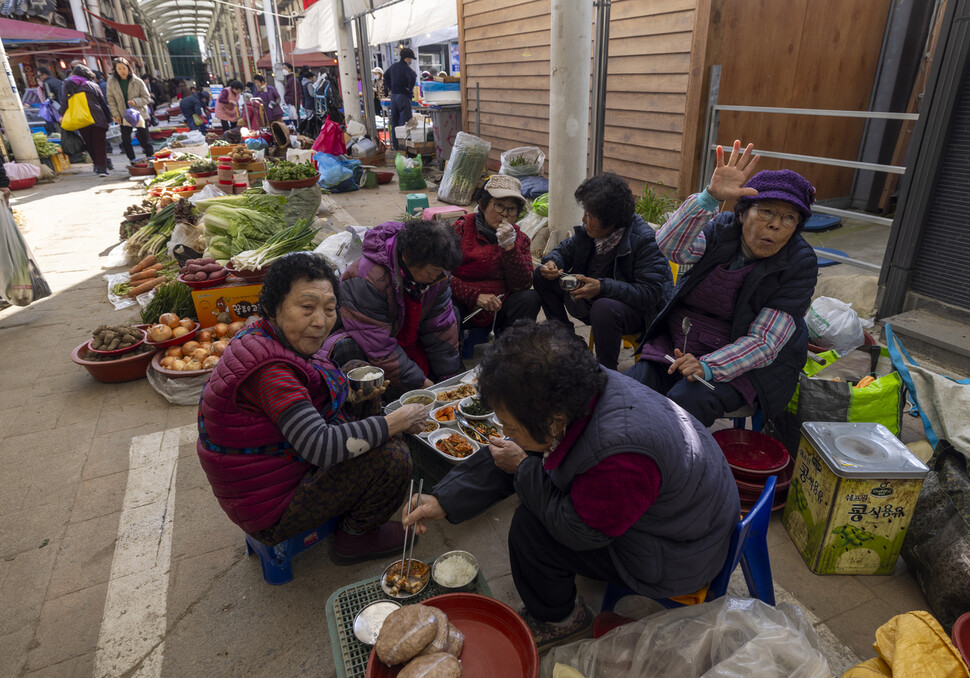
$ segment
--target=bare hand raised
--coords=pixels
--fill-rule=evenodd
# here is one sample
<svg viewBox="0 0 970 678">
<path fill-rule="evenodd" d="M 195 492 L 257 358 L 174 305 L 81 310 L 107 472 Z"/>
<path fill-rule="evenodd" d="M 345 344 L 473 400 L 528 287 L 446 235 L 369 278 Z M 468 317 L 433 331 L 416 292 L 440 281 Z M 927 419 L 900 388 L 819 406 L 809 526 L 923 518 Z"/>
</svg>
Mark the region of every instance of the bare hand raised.
<svg viewBox="0 0 970 678">
<path fill-rule="evenodd" d="M 747 196 L 757 196 L 757 191 L 752 188 L 743 187 L 754 173 L 761 155 L 752 155 L 754 144 L 748 144 L 742 154 L 740 140 L 735 140 L 729 160 L 725 162 L 723 148 L 719 145 L 716 150 L 716 166 L 707 189 L 711 196 L 720 202 Z"/>
</svg>

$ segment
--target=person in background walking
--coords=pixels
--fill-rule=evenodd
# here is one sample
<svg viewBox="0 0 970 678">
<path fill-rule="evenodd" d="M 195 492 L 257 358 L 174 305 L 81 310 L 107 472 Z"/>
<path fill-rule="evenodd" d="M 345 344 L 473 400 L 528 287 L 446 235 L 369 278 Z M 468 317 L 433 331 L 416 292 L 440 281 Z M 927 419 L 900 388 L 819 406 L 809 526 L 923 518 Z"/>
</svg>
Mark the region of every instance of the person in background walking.
<svg viewBox="0 0 970 678">
<path fill-rule="evenodd" d="M 300 95 L 300 100 L 304 109 L 308 115 L 312 115 L 314 109 L 313 88 L 314 76 L 309 67 L 302 67 L 299 75 Z"/>
<path fill-rule="evenodd" d="M 86 96 L 87 104 L 94 122 L 77 130 L 84 141 L 86 148 L 92 159 L 95 173 L 101 177 L 109 177 L 105 135 L 111 118 L 111 110 L 95 80 L 96 76 L 87 66 L 80 64 L 74 67 L 72 74 L 63 84 L 61 98 L 61 109 L 66 115 L 71 96 L 83 92 Z"/>
<path fill-rule="evenodd" d="M 375 110 L 378 114 L 382 114 L 382 99 L 388 98 L 388 95 L 385 89 L 383 77 L 384 73 L 383 69 L 380 67 L 376 67 L 372 69 L 373 81 L 373 87 Z"/>
<path fill-rule="evenodd" d="M 150 102 L 150 95 L 144 82 L 134 74 L 128 61 L 122 57 L 114 60 L 114 72 L 107 86 L 107 97 L 113 118 L 121 127 L 122 140 L 121 146 L 131 165 L 135 163 L 135 152 L 130 142 L 133 127 L 139 143 L 147 158 L 153 157 L 154 152 L 148 129 L 150 117 L 148 106 Z M 142 117 L 142 126 L 136 127 L 124 116 L 128 108 L 135 108 Z"/>
<path fill-rule="evenodd" d="M 222 90 L 217 100 L 215 108 L 215 117 L 220 120 L 223 131 L 226 131 L 236 126 L 239 116 L 238 101 L 240 96 L 244 90 L 243 84 L 238 80 L 233 79 L 229 82 L 227 87 Z"/>
<path fill-rule="evenodd" d="M 103 72 L 99 70 L 94 70 L 95 79 L 104 96 L 107 102 L 107 81 Z M 114 169 L 110 156 L 113 153 L 111 143 L 106 140 L 106 152 L 108 156 L 108 169 L 110 170 Z"/>
<path fill-rule="evenodd" d="M 205 124 L 205 117 L 204 108 L 197 88 L 193 87 L 190 90 L 190 95 L 181 100 L 179 106 L 183 116 L 190 130 L 200 130 L 204 135 L 206 131 Z"/>
<path fill-rule="evenodd" d="M 296 120 L 299 116 L 298 108 L 301 100 L 300 85 L 296 76 L 293 72 L 293 66 L 289 62 L 282 65 L 285 76 L 284 83 L 284 101 L 289 109 L 289 116 L 291 120 Z"/>
<path fill-rule="evenodd" d="M 60 106 L 60 98 L 63 81 L 51 75 L 50 70 L 45 67 L 39 67 L 37 70 L 37 79 L 39 82 L 45 98 L 55 104 L 55 109 Z M 60 131 L 56 122 L 45 121 L 45 130 L 49 135 Z"/>
<path fill-rule="evenodd" d="M 388 68 L 383 75 L 385 90 L 390 94 L 391 102 L 390 124 L 391 128 L 391 137 L 393 148 L 398 150 L 399 146 L 394 129 L 405 124 L 412 116 L 411 103 L 413 95 L 413 90 L 417 77 L 415 73 L 410 66 L 415 57 L 414 52 L 409 48 L 402 48 L 400 54 L 400 60 Z"/>
<path fill-rule="evenodd" d="M 257 89 L 254 98 L 259 99 L 263 104 L 267 122 L 270 123 L 276 120 L 282 120 L 284 116 L 280 96 L 276 88 L 268 84 L 266 79 L 261 73 L 254 76 Z"/>
</svg>

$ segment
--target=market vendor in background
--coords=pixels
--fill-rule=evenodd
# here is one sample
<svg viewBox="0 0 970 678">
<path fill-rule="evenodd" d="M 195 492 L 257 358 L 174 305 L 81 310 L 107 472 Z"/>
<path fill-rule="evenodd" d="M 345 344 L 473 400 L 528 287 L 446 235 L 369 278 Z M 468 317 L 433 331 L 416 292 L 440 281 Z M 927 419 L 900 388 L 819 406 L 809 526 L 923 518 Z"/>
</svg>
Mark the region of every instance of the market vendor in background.
<svg viewBox="0 0 970 678">
<path fill-rule="evenodd" d="M 200 405 L 198 456 L 220 505 L 235 524 L 261 542 L 271 546 L 337 517 L 341 519 L 332 543 L 335 561 L 347 563 L 391 555 L 403 546 L 404 536 L 399 524 L 387 521 L 405 497 L 411 466 L 407 445 L 399 433 L 419 431 L 427 415 L 427 407 L 410 404 L 382 417 L 379 412 L 380 388 L 367 398 L 350 391 L 341 371 L 318 352 L 338 318 L 338 280 L 321 256 L 300 252 L 277 260 L 266 276 L 260 295 L 260 321 L 236 336 L 219 361 L 204 389 Z"/>
<path fill-rule="evenodd" d="M 288 115 L 291 120 L 297 120 L 299 117 L 299 108 L 302 98 L 300 82 L 294 73 L 292 64 L 283 62 L 282 66 L 284 75 L 284 101 L 288 108 Z"/>
<path fill-rule="evenodd" d="M 808 336 L 804 317 L 810 305 L 818 274 L 816 253 L 800 234 L 815 198 L 815 189 L 805 178 L 790 170 L 754 172 L 759 156 L 752 156 L 752 143 L 742 152 L 737 140 L 727 163 L 721 146 L 717 148 L 717 164 L 706 191 L 689 197 L 657 234 L 661 251 L 674 262 L 693 265 L 678 284 L 675 296 L 650 327 L 638 351 L 640 361 L 626 373 L 670 398 L 708 427 L 726 413 L 757 402 L 768 420 L 780 412 L 791 399 L 806 357 Z M 737 200 L 731 212 L 718 212 L 719 202 Z M 703 377 L 715 386 L 711 391 L 693 377 Z M 690 332 L 684 333 L 684 319 L 690 319 Z M 673 365 L 664 356 L 675 357 Z"/>
<path fill-rule="evenodd" d="M 184 98 L 179 102 L 179 106 L 186 123 L 190 130 L 199 130 L 204 134 L 206 130 L 205 121 L 205 108 L 201 99 L 200 93 L 196 87 L 192 87 L 189 96 Z"/>
<path fill-rule="evenodd" d="M 400 60 L 389 67 L 383 74 L 384 87 L 386 92 L 390 94 L 390 134 L 393 148 L 398 150 L 399 144 L 395 132 L 395 128 L 404 125 L 412 116 L 411 104 L 417 76 L 410 66 L 415 57 L 414 52 L 409 48 L 404 47 L 400 52 Z"/>
<path fill-rule="evenodd" d="M 584 209 L 583 225 L 575 227 L 575 233 L 542 258 L 542 264 L 535 270 L 533 285 L 540 298 L 545 318 L 570 323 L 566 312 L 590 326 L 596 353 L 601 365 L 616 370 L 623 336 L 643 332 L 672 293 L 673 282 L 669 264 L 657 246 L 654 231 L 635 211 L 635 200 L 627 183 L 614 173 L 604 173 L 586 180 L 576 189 L 574 196 Z M 577 289 L 565 291 L 559 281 L 564 274 L 573 275 L 581 283 Z"/>
<path fill-rule="evenodd" d="M 478 390 L 503 426 L 505 439 L 493 438 L 491 444 L 463 461 L 421 498 L 421 505 L 403 516 L 404 525 L 418 523 L 417 533 L 427 531 L 423 521 L 446 518 L 455 524 L 471 519 L 498 501 L 517 493 L 519 502 L 511 521 L 508 538 L 511 570 L 517 592 L 525 605 L 522 615 L 531 628 L 540 650 L 590 632 L 594 614 L 577 595 L 575 575 L 618 584 L 650 598 L 695 595 L 703 601 L 707 586 L 723 565 L 740 508 L 736 486 L 723 453 L 710 433 L 663 396 L 625 376 L 603 368 L 581 340 L 562 322 L 518 323 L 489 346 L 479 367 Z"/>
<path fill-rule="evenodd" d="M 284 115 L 280 96 L 276 88 L 268 84 L 266 78 L 260 74 L 255 74 L 254 79 L 257 88 L 254 97 L 262 102 L 267 123 L 283 119 Z"/>
<path fill-rule="evenodd" d="M 375 111 L 381 114 L 382 108 L 382 100 L 388 98 L 383 79 L 384 72 L 381 67 L 376 67 L 372 69 L 372 83 L 374 98 Z"/>
<path fill-rule="evenodd" d="M 236 126 L 240 116 L 239 112 L 238 103 L 239 98 L 244 90 L 243 84 L 238 80 L 233 79 L 229 82 L 227 87 L 222 90 L 216 102 L 214 114 L 217 119 L 220 120 L 223 131 L 226 131 Z"/>
<path fill-rule="evenodd" d="M 497 174 L 490 178 L 478 196 L 478 212 L 460 217 L 452 226 L 460 240 L 462 263 L 452 273 L 451 288 L 460 327 L 462 319 L 477 309 L 483 310 L 467 323 L 480 328 L 493 326 L 498 334 L 519 319 L 535 320 L 540 309 L 540 299 L 532 288 L 533 265 L 530 238 L 514 224 L 525 205 L 519 180 L 513 177 Z"/>
<path fill-rule="evenodd" d="M 135 162 L 135 152 L 131 143 L 132 130 L 134 129 L 139 145 L 148 159 L 155 155 L 148 129 L 150 122 L 149 105 L 151 101 L 151 95 L 145 83 L 133 73 L 130 63 L 125 58 L 118 58 L 113 61 L 113 72 L 107 83 L 107 101 L 114 119 L 121 127 L 121 146 L 131 165 Z M 125 111 L 130 108 L 136 109 L 141 116 L 143 125 L 134 128 L 132 124 L 125 116 Z"/>
<path fill-rule="evenodd" d="M 361 257 L 344 272 L 341 284 L 341 317 L 343 328 L 364 353 L 368 362 L 383 369 L 390 384 L 389 395 L 432 386 L 435 382 L 456 375 L 461 369 L 458 351 L 458 332 L 449 283 L 450 274 L 462 261 L 457 235 L 445 224 L 428 221 L 406 223 L 386 222 L 369 230 L 363 238 Z"/>
</svg>

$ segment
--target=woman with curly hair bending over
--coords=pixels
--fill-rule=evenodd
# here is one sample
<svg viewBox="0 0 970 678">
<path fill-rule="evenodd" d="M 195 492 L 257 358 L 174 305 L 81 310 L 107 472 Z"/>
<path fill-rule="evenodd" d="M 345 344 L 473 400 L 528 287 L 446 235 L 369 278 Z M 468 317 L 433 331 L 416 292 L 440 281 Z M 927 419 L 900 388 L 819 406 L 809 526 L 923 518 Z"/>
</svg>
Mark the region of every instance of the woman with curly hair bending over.
<svg viewBox="0 0 970 678">
<path fill-rule="evenodd" d="M 417 505 L 417 495 L 410 500 L 413 512 L 404 511 L 404 525 L 417 524 L 417 533 L 426 531 L 425 521 L 446 518 L 453 524 L 468 520 L 503 498 L 516 493 L 521 503 L 513 516 L 508 537 L 512 576 L 525 608 L 523 613 L 541 649 L 578 637 L 591 630 L 594 615 L 577 596 L 575 575 L 617 583 L 648 597 L 666 597 L 700 593 L 722 567 L 740 508 L 737 491 L 727 461 L 709 432 L 665 397 L 630 378 L 603 368 L 578 337 L 563 323 L 518 322 L 487 349 L 479 371 L 479 392 L 503 424 L 506 439 L 495 438 L 444 477 Z"/>
</svg>

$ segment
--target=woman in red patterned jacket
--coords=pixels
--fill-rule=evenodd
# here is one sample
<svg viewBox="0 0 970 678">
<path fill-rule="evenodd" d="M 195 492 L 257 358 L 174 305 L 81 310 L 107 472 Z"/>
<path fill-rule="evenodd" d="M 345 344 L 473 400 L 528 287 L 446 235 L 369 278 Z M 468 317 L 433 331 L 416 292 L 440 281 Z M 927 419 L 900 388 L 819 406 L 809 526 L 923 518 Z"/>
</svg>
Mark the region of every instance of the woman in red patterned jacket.
<svg viewBox="0 0 970 678">
<path fill-rule="evenodd" d="M 530 251 L 531 239 L 513 223 L 525 205 L 518 179 L 503 175 L 494 175 L 489 179 L 479 197 L 477 212 L 458 219 L 453 226 L 460 239 L 463 263 L 452 272 L 451 289 L 459 321 L 477 309 L 483 310 L 468 322 L 471 326 L 494 327 L 497 334 L 519 319 L 535 320 L 540 309 L 540 297 L 531 289 L 533 264 Z"/>
</svg>

